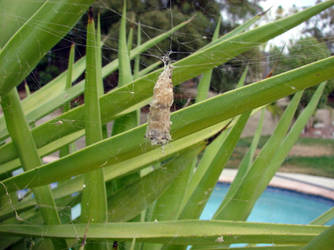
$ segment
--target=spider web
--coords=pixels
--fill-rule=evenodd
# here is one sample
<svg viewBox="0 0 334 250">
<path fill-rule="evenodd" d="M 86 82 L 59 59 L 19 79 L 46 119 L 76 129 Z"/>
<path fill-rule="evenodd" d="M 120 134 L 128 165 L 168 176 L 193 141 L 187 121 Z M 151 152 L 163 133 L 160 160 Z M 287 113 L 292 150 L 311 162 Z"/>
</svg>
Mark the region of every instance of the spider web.
<svg viewBox="0 0 334 250">
<path fill-rule="evenodd" d="M 289 58 L 288 50 L 290 42 L 285 40 L 278 45 L 280 49 L 285 46 L 285 50 L 279 50 L 264 57 L 250 56 L 246 54 L 240 55 L 230 63 L 218 66 L 213 71 L 219 76 L 226 74 L 230 74 L 239 69 L 239 75 L 241 71 L 240 68 L 247 64 L 250 68 L 250 76 L 247 82 L 251 82 L 262 79 L 275 64 L 280 62 L 284 53 L 286 60 L 295 60 L 296 56 Z M 167 49 L 158 44 L 141 55 L 145 60 L 141 60 L 141 68 L 145 68 L 153 61 L 161 60 L 166 55 L 170 56 L 172 60 L 177 60 L 189 55 L 198 49 L 192 46 L 199 40 L 210 42 L 210 37 L 181 30 L 176 32 L 169 37 Z M 103 51 L 106 52 L 103 56 L 104 64 L 117 56 L 117 46 L 115 42 L 118 40 L 118 34 L 111 33 L 104 37 L 105 42 L 103 46 Z M 20 223 L 34 223 L 29 217 L 25 218 L 25 211 L 20 211 L 17 207 L 17 203 L 11 194 L 7 192 L 6 194 L 8 202 L 1 205 L 0 209 L 10 209 L 14 210 L 16 220 Z M 75 233 L 75 219 L 81 211 L 79 205 L 69 201 L 69 205 L 61 207 L 56 206 L 60 213 L 66 213 L 68 222 L 73 224 L 73 229 Z M 57 61 L 67 62 L 67 56 L 71 40 L 70 36 L 66 36 L 63 41 L 54 47 L 52 52 L 65 51 L 64 56 L 55 55 Z M 165 32 L 169 29 L 162 28 L 158 26 L 151 26 L 141 22 L 142 30 L 142 34 L 145 39 L 151 39 L 151 31 Z M 163 9 L 169 13 L 170 22 L 170 27 L 174 27 L 179 23 L 177 18 L 173 13 L 174 4 L 172 0 L 165 1 L 166 7 L 168 2 L 170 6 Z M 78 47 L 76 57 L 80 57 L 84 55 L 81 48 L 85 48 L 85 36 L 79 36 L 76 46 Z M 30 76 L 30 80 L 36 89 L 42 86 L 40 78 L 36 69 Z M 27 200 L 33 196 L 30 189 L 25 189 L 16 193 L 19 200 Z M 182 94 L 186 96 L 181 104 L 188 106 L 194 103 L 196 95 Z M 120 11 L 113 8 L 106 4 L 102 4 L 98 7 L 103 10 L 107 10 L 120 17 L 121 15 Z M 60 114 L 62 110 L 57 110 L 51 114 L 36 123 L 37 126 Z M 269 44 L 265 48 L 263 44 L 258 44 L 257 51 L 271 51 L 270 47 L 276 44 Z M 71 32 L 76 32 L 79 34 L 85 34 L 85 27 L 81 27 L 77 25 Z M 211 87 L 212 94 L 219 94 L 227 89 Z M 45 159 L 48 161 L 56 160 L 59 156 L 58 151 Z M 85 146 L 84 137 L 75 143 L 79 149 Z M 15 15 L 10 17 L 15 21 L 25 22 L 24 17 Z M 28 247 L 38 243 L 36 239 L 26 239 Z M 54 54 L 48 53 L 43 60 L 50 61 L 54 60 Z M 137 27 L 139 23 L 128 17 L 127 19 L 128 23 Z M 187 81 L 196 86 L 199 80 L 198 77 Z M 178 88 L 182 91 L 187 92 L 188 87 L 181 84 Z M 181 45 L 181 48 L 187 48 L 187 50 L 175 50 L 175 44 Z M 12 172 L 13 175 L 18 174 L 24 170 L 19 169 Z M 107 22 L 110 17 L 106 16 L 100 22 Z M 308 47 L 321 46 L 310 42 Z M 142 122 L 145 122 L 146 113 L 142 113 Z M 60 184 L 55 183 L 51 185 L 54 190 Z M 86 236 L 76 234 L 77 239 L 81 239 Z M 109 122 L 108 127 L 110 133 L 113 124 Z M 317 56 L 311 53 L 318 53 L 311 50 L 309 56 Z M 174 106 L 173 110 L 182 108 L 182 106 Z M 218 17 L 212 17 L 212 25 L 217 18 Z M 72 197 L 78 197 L 78 193 L 73 193 Z M 82 241 L 78 240 L 76 247 L 80 245 Z M 231 89 L 235 86 L 236 82 L 232 82 Z M 300 55 L 299 59 L 304 59 L 305 55 Z M 47 205 L 39 204 L 36 208 Z M 214 24 L 209 29 L 214 30 Z M 5 11 L 1 11 L 3 15 L 6 15 Z M 74 121 L 62 121 L 65 122 L 76 122 Z M 36 24 L 37 30 L 40 26 Z M 224 23 L 224 13 L 222 12 Z M 111 78 L 115 82 L 116 78 Z M 53 31 L 56 36 L 57 32 Z M 254 43 L 249 46 L 253 47 Z M 326 42 L 333 42 L 331 40 Z M 5 188 L 4 184 L 0 182 Z M 28 2 L 34 2 L 33 0 Z"/>
</svg>

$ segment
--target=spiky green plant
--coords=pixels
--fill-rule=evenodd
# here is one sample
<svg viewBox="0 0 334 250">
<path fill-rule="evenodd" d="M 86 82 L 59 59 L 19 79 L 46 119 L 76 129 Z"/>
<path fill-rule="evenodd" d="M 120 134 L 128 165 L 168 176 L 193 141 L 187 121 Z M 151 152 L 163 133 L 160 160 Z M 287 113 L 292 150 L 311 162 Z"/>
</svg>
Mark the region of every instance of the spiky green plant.
<svg viewBox="0 0 334 250">
<path fill-rule="evenodd" d="M 185 249 L 189 244 L 194 249 L 226 249 L 231 243 L 249 243 L 248 249 L 258 249 L 252 245 L 259 243 L 271 243 L 266 249 L 311 249 L 315 246 L 327 249 L 332 248 L 333 229 L 322 225 L 334 216 L 332 209 L 308 225 L 287 225 L 245 222 L 257 199 L 264 190 L 293 145 L 315 109 L 325 85 L 325 81 L 334 77 L 334 57 L 330 57 L 243 87 L 247 69 L 235 90 L 206 99 L 211 76 L 211 69 L 256 46 L 292 28 L 333 5 L 334 1 L 327 1 L 286 18 L 246 31 L 261 15 L 257 16 L 226 35 L 218 37 L 218 27 L 212 42 L 185 58 L 174 63 L 173 84 L 177 85 L 189 79 L 203 74 L 196 103 L 173 113 L 171 117 L 171 133 L 173 140 L 163 147 L 153 146 L 144 138 L 146 124 L 137 125 L 138 109 L 150 102 L 153 86 L 162 69 L 150 72 L 158 63 L 139 72 L 139 55 L 188 23 L 187 21 L 131 50 L 132 41 L 126 41 L 126 6 L 122 15 L 119 48 L 119 59 L 101 68 L 100 34 L 95 31 L 94 22 L 91 14 L 87 29 L 87 55 L 73 64 L 73 50 L 69 62 L 69 69 L 44 87 L 20 101 L 15 87 L 27 76 L 46 52 L 64 36 L 94 0 L 47 0 L 38 3 L 25 3 L 25 9 L 19 11 L 23 21 L 7 26 L 7 30 L 1 30 L 0 74 L 0 94 L 4 115 L 0 119 L 1 139 L 12 138 L 0 146 L 1 199 L 0 216 L 0 248 L 18 248 L 63 249 L 69 247 L 76 249 L 92 248 L 111 249 L 117 245 L 125 249 Z M 279 122 L 275 131 L 258 156 L 254 155 L 261 131 L 261 122 L 250 148 L 242 162 L 237 176 L 224 200 L 210 221 L 200 221 L 199 217 L 224 167 L 232 152 L 249 117 L 264 106 L 280 98 L 291 94 L 295 95 Z M 72 99 L 85 92 L 85 104 L 72 109 L 65 108 L 64 113 L 41 125 L 30 129 L 29 125 L 54 110 L 65 105 Z M 64 148 L 82 136 L 86 136 L 87 146 L 81 150 L 68 154 L 68 150 L 56 161 L 42 165 L 41 157 Z M 308 105 L 291 127 L 295 111 L 302 95 L 302 90 L 320 84 Z M 119 86 L 108 93 L 103 94 L 102 79 L 118 69 L 120 76 Z M 103 132 L 104 125 L 115 120 L 114 132 L 110 138 Z M 80 203 L 82 209 L 81 218 L 71 218 L 70 209 Z M 14 15 L 20 0 L 1 1 L 11 7 L 7 9 Z M 70 83 L 77 79 L 86 69 L 86 79 L 72 87 Z M 15 191 L 28 188 L 28 194 L 19 201 Z M 25 172 L 12 177 L 12 171 L 22 167 Z M 130 64 L 131 59 L 136 60 L 133 80 Z M 49 184 L 59 182 L 58 186 L 51 190 Z M 207 139 L 213 137 L 213 141 L 208 146 Z M 129 40 L 133 37 L 130 31 Z"/>
</svg>

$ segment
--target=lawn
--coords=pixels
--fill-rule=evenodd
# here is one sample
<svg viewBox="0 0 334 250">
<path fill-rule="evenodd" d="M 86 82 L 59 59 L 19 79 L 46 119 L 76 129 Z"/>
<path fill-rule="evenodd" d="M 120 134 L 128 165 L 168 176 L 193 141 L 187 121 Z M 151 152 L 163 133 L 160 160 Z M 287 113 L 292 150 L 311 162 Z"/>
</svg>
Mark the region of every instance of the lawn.
<svg viewBox="0 0 334 250">
<path fill-rule="evenodd" d="M 289 155 L 281 167 L 279 171 L 286 172 L 290 172 L 308 174 L 330 177 L 334 178 L 334 139 L 311 138 L 301 137 L 291 151 Z M 251 143 L 252 138 L 250 137 L 240 139 L 230 160 L 227 165 L 228 168 L 237 168 L 243 156 L 247 150 Z M 269 136 L 261 136 L 259 143 L 259 151 L 265 143 L 268 140 Z"/>
</svg>

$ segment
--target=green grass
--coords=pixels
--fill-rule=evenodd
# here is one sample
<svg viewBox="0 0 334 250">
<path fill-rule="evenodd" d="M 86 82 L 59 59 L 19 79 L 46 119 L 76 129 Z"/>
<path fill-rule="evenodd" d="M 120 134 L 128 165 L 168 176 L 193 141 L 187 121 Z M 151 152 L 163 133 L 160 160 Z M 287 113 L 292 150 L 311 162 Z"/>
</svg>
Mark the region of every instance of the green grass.
<svg viewBox="0 0 334 250">
<path fill-rule="evenodd" d="M 284 163 L 283 168 L 290 168 L 288 167 L 284 167 L 284 166 L 288 165 L 292 165 L 295 167 L 292 169 L 300 168 L 300 171 L 303 172 L 311 174 L 325 176 L 334 178 L 334 168 L 333 164 L 334 160 L 334 155 L 332 156 L 308 157 L 304 157 L 296 156 L 287 158 L 285 162 Z M 298 169 L 297 170 L 299 173 Z"/>
<path fill-rule="evenodd" d="M 298 139 L 296 145 L 302 145 L 317 148 L 320 146 L 332 149 L 333 155 L 307 156 L 290 156 L 286 159 L 281 168 L 280 171 L 290 172 L 294 172 L 308 174 L 330 177 L 334 178 L 334 168 L 333 164 L 334 160 L 334 140 L 330 139 L 314 138 L 309 138 L 303 137 Z M 237 168 L 243 156 L 246 152 L 251 143 L 252 137 L 246 137 L 240 139 L 230 160 L 227 167 L 232 168 Z M 269 136 L 261 136 L 259 143 L 259 148 L 262 148 L 263 146 L 269 138 Z"/>
<path fill-rule="evenodd" d="M 302 137 L 298 139 L 297 144 L 304 145 L 319 145 L 331 147 L 334 151 L 334 140 L 332 139 L 315 138 L 307 137 Z M 237 145 L 239 147 L 249 147 L 251 143 L 252 139 L 252 137 L 246 137 L 240 139 Z M 265 136 L 261 136 L 259 143 L 259 147 L 262 148 L 262 147 L 270 137 L 271 136 L 267 135 Z"/>
<path fill-rule="evenodd" d="M 237 145 L 237 147 L 246 147 L 248 148 L 251 144 L 253 137 L 245 137 L 240 139 Z M 261 137 L 259 141 L 258 147 L 262 148 L 263 146 L 270 137 L 269 135 L 267 136 L 261 136 Z"/>
<path fill-rule="evenodd" d="M 314 145 L 314 144 L 326 146 L 331 147 L 333 150 L 334 148 L 334 139 L 329 139 L 315 138 L 311 138 L 303 137 L 298 139 L 298 144 L 309 145 Z"/>
</svg>

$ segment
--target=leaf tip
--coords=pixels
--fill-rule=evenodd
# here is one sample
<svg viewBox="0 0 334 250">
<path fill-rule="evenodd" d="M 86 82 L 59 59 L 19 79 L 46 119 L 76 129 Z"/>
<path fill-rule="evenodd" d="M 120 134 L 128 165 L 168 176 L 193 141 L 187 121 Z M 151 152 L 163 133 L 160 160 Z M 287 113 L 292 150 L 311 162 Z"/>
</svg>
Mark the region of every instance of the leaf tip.
<svg viewBox="0 0 334 250">
<path fill-rule="evenodd" d="M 197 14 L 193 15 L 187 22 L 188 23 L 192 22 L 197 15 Z"/>
<path fill-rule="evenodd" d="M 272 8 L 274 6 L 271 6 L 271 7 L 264 11 L 259 13 L 258 16 L 263 16 L 269 12 Z"/>
<path fill-rule="evenodd" d="M 93 9 L 91 6 L 88 11 L 88 21 L 91 22 L 93 21 Z"/>
</svg>

